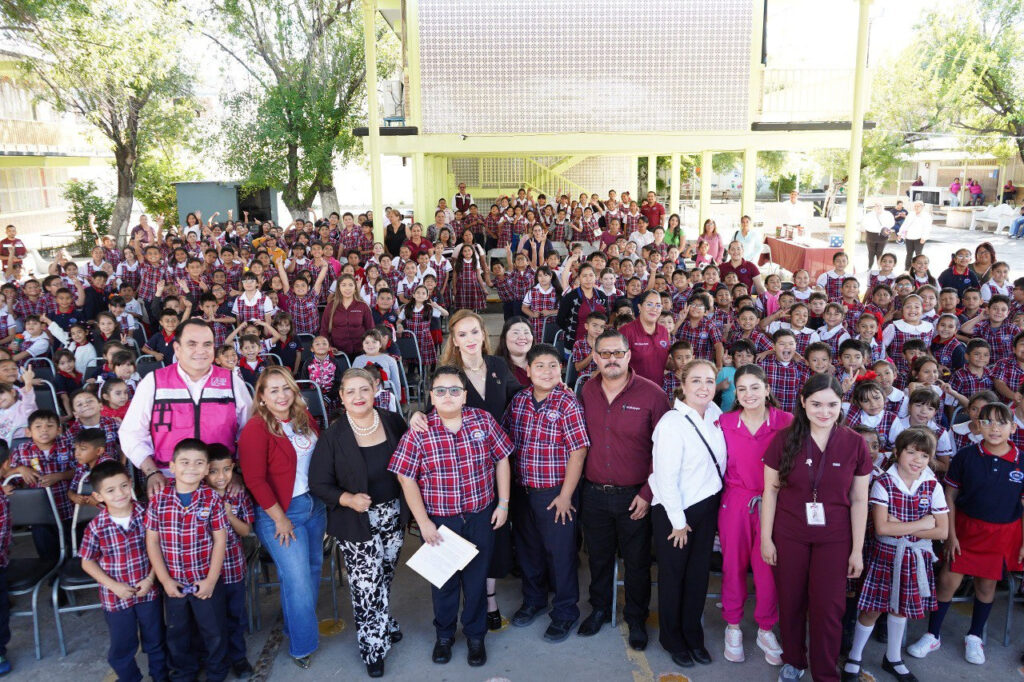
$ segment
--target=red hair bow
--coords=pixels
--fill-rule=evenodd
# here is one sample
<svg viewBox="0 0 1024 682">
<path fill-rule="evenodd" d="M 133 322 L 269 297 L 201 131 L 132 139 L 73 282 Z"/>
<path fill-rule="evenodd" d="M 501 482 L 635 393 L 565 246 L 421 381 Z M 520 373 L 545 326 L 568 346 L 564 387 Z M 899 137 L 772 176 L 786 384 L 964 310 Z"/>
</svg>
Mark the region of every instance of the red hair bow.
<svg viewBox="0 0 1024 682">
<path fill-rule="evenodd" d="M 855 383 L 859 383 L 863 381 L 869 381 L 877 379 L 877 374 L 872 371 L 867 371 L 860 375 L 855 378 Z"/>
</svg>

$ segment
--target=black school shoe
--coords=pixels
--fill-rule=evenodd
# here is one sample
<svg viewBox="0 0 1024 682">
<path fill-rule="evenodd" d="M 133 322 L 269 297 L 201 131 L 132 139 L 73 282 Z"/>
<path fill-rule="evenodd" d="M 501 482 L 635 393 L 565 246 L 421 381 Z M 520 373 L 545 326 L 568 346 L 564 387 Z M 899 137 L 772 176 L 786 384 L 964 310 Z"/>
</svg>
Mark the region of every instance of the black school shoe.
<svg viewBox="0 0 1024 682">
<path fill-rule="evenodd" d="M 702 665 L 709 665 L 713 662 L 710 654 L 704 646 L 693 649 L 689 651 L 694 661 Z"/>
<path fill-rule="evenodd" d="M 486 617 L 486 623 L 489 631 L 498 631 L 502 629 L 502 617 L 499 609 L 487 612 Z"/>
<path fill-rule="evenodd" d="M 242 659 L 232 663 L 231 668 L 232 672 L 237 679 L 248 679 L 252 676 L 254 669 L 246 659 Z"/>
<path fill-rule="evenodd" d="M 447 664 L 451 659 L 453 640 L 451 639 L 437 639 L 432 652 L 432 662 L 439 664 Z"/>
<path fill-rule="evenodd" d="M 894 676 L 899 682 L 918 682 L 917 677 L 911 672 L 905 673 L 900 673 L 896 671 L 895 666 L 901 665 L 905 665 L 902 660 L 893 663 L 888 660 L 887 655 L 883 655 L 881 666 L 883 670 Z"/>
<path fill-rule="evenodd" d="M 384 672 L 384 659 L 383 658 L 366 663 L 367 675 L 372 678 L 379 678 L 383 676 Z"/>
<path fill-rule="evenodd" d="M 563 620 L 561 621 L 552 621 L 543 635 L 543 639 L 554 644 L 566 640 L 575 624 L 576 620 Z"/>
<path fill-rule="evenodd" d="M 467 642 L 468 651 L 467 660 L 468 665 L 472 667 L 480 667 L 486 664 L 487 658 L 485 645 L 483 639 L 469 639 Z"/>
<path fill-rule="evenodd" d="M 695 666 L 695 663 L 691 654 L 687 649 L 682 651 L 678 652 L 671 655 L 671 660 L 678 666 L 686 668 L 691 668 Z"/>
</svg>

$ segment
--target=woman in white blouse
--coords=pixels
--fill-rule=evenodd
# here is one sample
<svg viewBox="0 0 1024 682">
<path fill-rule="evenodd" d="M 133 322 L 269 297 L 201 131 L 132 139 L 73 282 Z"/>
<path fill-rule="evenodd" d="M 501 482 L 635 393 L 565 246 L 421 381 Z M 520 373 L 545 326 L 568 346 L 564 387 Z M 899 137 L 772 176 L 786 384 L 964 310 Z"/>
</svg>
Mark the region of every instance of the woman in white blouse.
<svg viewBox="0 0 1024 682">
<path fill-rule="evenodd" d="M 659 567 L 659 595 L 660 643 L 678 666 L 692 667 L 694 663 L 711 664 L 711 658 L 705 646 L 701 620 L 707 595 L 708 579 L 726 462 L 726 444 L 718 421 L 722 410 L 714 404 L 716 367 L 706 360 L 695 360 L 685 366 L 673 409 L 662 417 L 653 434 L 653 472 L 648 480 L 653 494 L 651 510 L 655 550 Z"/>
<path fill-rule="evenodd" d="M 923 201 L 917 200 L 913 204 L 911 213 L 905 219 L 899 230 L 899 236 L 905 240 L 906 255 L 905 264 L 905 269 L 909 271 L 914 258 L 922 253 L 923 245 L 930 236 L 932 225 L 932 217 L 930 212 L 926 210 Z"/>
</svg>

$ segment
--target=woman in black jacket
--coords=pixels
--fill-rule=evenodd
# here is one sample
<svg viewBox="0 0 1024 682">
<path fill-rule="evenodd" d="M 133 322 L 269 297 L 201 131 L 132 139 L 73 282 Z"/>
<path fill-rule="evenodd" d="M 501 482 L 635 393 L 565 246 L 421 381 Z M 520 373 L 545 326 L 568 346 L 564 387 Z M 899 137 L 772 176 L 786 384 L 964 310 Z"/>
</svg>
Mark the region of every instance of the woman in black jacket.
<svg viewBox="0 0 1024 682">
<path fill-rule="evenodd" d="M 361 656 L 371 677 L 382 677 L 384 658 L 391 645 L 403 637 L 396 620 L 390 616 L 390 591 L 409 515 L 397 478 L 386 469 L 391 457 L 407 427 L 400 415 L 374 408 L 374 391 L 372 376 L 365 369 L 348 369 L 342 379 L 340 393 L 345 412 L 320 438 L 312 455 L 309 473 L 309 486 L 312 493 L 323 501 L 327 509 L 327 532 L 339 541 L 349 578 L 353 610 Z"/>
</svg>

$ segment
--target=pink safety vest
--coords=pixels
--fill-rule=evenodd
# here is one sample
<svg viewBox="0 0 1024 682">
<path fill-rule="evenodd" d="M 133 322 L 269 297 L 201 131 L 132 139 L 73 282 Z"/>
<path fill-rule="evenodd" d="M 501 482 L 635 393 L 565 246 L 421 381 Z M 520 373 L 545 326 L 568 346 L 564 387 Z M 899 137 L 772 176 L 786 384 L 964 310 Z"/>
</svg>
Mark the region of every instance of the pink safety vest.
<svg viewBox="0 0 1024 682">
<path fill-rule="evenodd" d="M 222 442 L 233 454 L 236 449 L 238 427 L 232 377 L 230 371 L 214 365 L 205 385 L 198 403 L 194 402 L 184 381 L 179 374 L 177 363 L 154 371 L 155 389 L 151 426 L 151 434 L 154 446 L 154 460 L 163 467 L 171 461 L 174 449 L 181 440 L 188 438 L 198 438 L 208 444 Z"/>
</svg>

